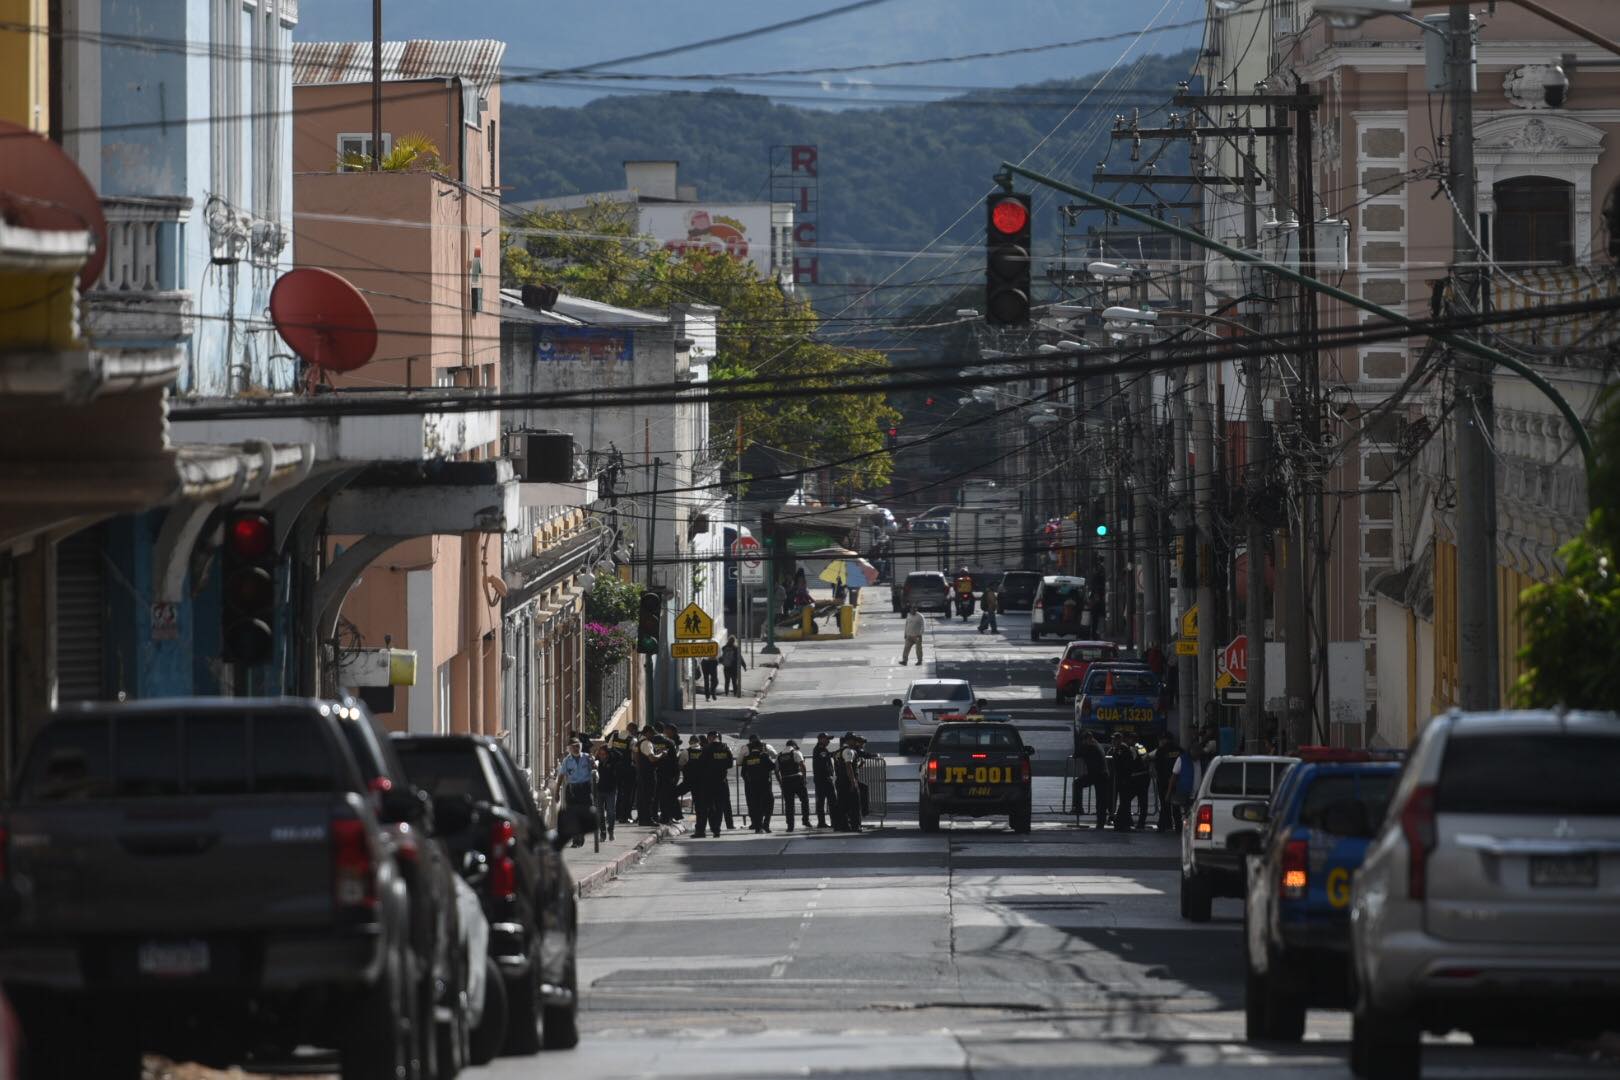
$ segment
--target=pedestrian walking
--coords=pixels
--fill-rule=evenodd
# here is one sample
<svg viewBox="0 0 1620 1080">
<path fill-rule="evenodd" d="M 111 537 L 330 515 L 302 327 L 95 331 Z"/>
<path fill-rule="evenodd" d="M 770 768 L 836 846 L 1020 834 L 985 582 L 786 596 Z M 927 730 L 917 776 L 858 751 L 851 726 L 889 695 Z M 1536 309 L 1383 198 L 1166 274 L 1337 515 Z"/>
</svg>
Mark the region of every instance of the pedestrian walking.
<svg viewBox="0 0 1620 1080">
<path fill-rule="evenodd" d="M 828 732 L 818 734 L 817 742 L 812 751 L 812 766 L 818 827 L 828 828 L 827 807 L 832 806 L 835 828 L 837 820 L 836 787 L 834 772 L 834 756 Z"/>
<path fill-rule="evenodd" d="M 999 595 L 993 585 L 987 585 L 983 591 L 982 600 L 982 612 L 979 627 L 979 633 L 999 633 L 996 616 L 999 610 Z"/>
<path fill-rule="evenodd" d="M 571 811 L 591 808 L 591 792 L 594 775 L 594 766 L 591 758 L 582 751 L 580 741 L 576 738 L 569 742 L 567 754 L 558 765 L 555 774 L 564 799 L 564 806 Z M 582 832 L 576 834 L 571 846 L 583 846 L 584 836 Z"/>
<path fill-rule="evenodd" d="M 612 841 L 618 813 L 617 801 L 618 793 L 619 771 L 613 756 L 615 752 L 610 741 L 597 742 L 594 753 L 597 781 L 596 792 L 597 796 L 598 836 Z"/>
<path fill-rule="evenodd" d="M 741 758 L 740 766 L 744 787 L 750 824 L 754 833 L 769 833 L 774 800 L 771 785 L 771 778 L 774 771 L 774 758 L 756 734 L 749 737 L 747 749 Z"/>
<path fill-rule="evenodd" d="M 706 699 L 712 701 L 718 697 L 718 683 L 719 661 L 715 656 L 701 658 L 700 664 L 703 692 Z"/>
<path fill-rule="evenodd" d="M 1082 803 L 1081 792 L 1088 787 L 1092 788 L 1094 792 L 1097 828 L 1101 829 L 1106 825 L 1113 792 L 1106 755 L 1091 731 L 1082 731 L 1074 752 L 1082 773 L 1076 780 L 1074 795 L 1074 807 L 1078 819 Z"/>
<path fill-rule="evenodd" d="M 806 776 L 805 759 L 796 741 L 791 739 L 786 742 L 784 751 L 778 755 L 776 760 L 777 776 L 782 795 L 783 810 L 789 832 L 794 831 L 794 801 L 798 802 L 803 826 L 807 829 L 811 827 Z"/>
<path fill-rule="evenodd" d="M 916 651 L 918 666 L 923 664 L 923 635 L 925 628 L 925 622 L 920 612 L 913 606 L 908 606 L 904 627 L 904 648 L 901 662 L 903 667 L 908 663 L 913 647 Z"/>
<path fill-rule="evenodd" d="M 740 698 L 740 673 L 748 667 L 743 658 L 743 652 L 734 635 L 729 635 L 727 641 L 720 651 L 720 666 L 724 676 L 724 692 Z"/>
</svg>

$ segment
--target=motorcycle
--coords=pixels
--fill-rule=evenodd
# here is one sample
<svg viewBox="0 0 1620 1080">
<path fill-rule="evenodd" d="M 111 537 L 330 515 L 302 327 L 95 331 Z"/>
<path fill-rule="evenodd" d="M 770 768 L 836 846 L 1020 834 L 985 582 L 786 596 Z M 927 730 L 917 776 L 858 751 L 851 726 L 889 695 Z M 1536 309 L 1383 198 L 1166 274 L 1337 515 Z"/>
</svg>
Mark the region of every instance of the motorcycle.
<svg viewBox="0 0 1620 1080">
<path fill-rule="evenodd" d="M 965 621 L 973 615 L 975 607 L 975 597 L 970 593 L 956 593 L 955 604 L 956 613 Z"/>
</svg>

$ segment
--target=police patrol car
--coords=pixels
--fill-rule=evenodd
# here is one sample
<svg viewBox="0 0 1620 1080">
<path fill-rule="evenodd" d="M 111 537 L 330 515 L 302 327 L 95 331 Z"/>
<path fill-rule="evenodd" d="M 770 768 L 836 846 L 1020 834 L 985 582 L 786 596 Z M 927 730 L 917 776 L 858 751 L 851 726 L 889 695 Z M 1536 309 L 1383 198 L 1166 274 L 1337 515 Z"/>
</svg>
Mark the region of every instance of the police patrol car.
<svg viewBox="0 0 1620 1080">
<path fill-rule="evenodd" d="M 1032 775 L 1030 759 L 1034 749 L 1026 745 L 1006 713 L 943 716 L 932 736 L 919 776 L 919 813 L 922 832 L 938 832 L 942 814 L 976 817 L 1007 815 L 1013 832 L 1028 833 L 1032 826 Z"/>
</svg>

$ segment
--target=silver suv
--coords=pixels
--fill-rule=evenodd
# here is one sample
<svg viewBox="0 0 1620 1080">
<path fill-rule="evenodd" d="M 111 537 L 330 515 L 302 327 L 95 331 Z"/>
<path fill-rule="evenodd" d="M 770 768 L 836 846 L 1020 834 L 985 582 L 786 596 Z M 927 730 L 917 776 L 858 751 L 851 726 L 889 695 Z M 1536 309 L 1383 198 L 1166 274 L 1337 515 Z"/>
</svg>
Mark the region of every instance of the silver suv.
<svg viewBox="0 0 1620 1080">
<path fill-rule="evenodd" d="M 1611 1026 L 1620 1004 L 1620 717 L 1608 714 L 1527 711 L 1444 715 L 1431 722 L 1408 760 L 1386 816 L 1351 887 L 1353 1011 L 1351 1065 L 1355 1075 L 1385 1079 L 1420 1075 L 1420 1033 L 1466 1030 L 1480 1043 L 1583 1037 Z"/>
</svg>

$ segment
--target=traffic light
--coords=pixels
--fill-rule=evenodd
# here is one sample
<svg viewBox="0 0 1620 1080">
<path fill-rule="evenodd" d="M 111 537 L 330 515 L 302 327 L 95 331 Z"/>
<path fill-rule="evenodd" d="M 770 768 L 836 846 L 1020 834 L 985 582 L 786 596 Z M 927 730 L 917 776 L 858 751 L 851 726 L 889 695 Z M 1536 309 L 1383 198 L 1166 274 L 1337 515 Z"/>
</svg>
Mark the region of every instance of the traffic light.
<svg viewBox="0 0 1620 1080">
<path fill-rule="evenodd" d="M 898 436 L 899 432 L 897 426 L 890 426 L 886 432 L 886 446 L 889 451 L 895 451 L 898 447 Z"/>
<path fill-rule="evenodd" d="M 222 658 L 228 662 L 253 665 L 270 661 L 274 650 L 276 614 L 275 610 L 277 558 L 273 520 L 259 509 L 228 512 L 224 524 L 222 579 Z"/>
<path fill-rule="evenodd" d="M 662 613 L 662 598 L 657 592 L 647 591 L 640 598 L 638 614 L 637 651 L 643 654 L 654 654 L 658 652 L 658 642 Z"/>
<path fill-rule="evenodd" d="M 1101 499 L 1097 499 L 1092 502 L 1091 520 L 1094 524 L 1095 535 L 1099 538 L 1106 538 L 1110 531 L 1106 513 L 1106 501 Z"/>
<path fill-rule="evenodd" d="M 986 321 L 993 325 L 1023 325 L 1029 322 L 1031 302 L 1031 200 L 1028 194 L 998 193 L 987 198 L 986 271 Z"/>
</svg>

